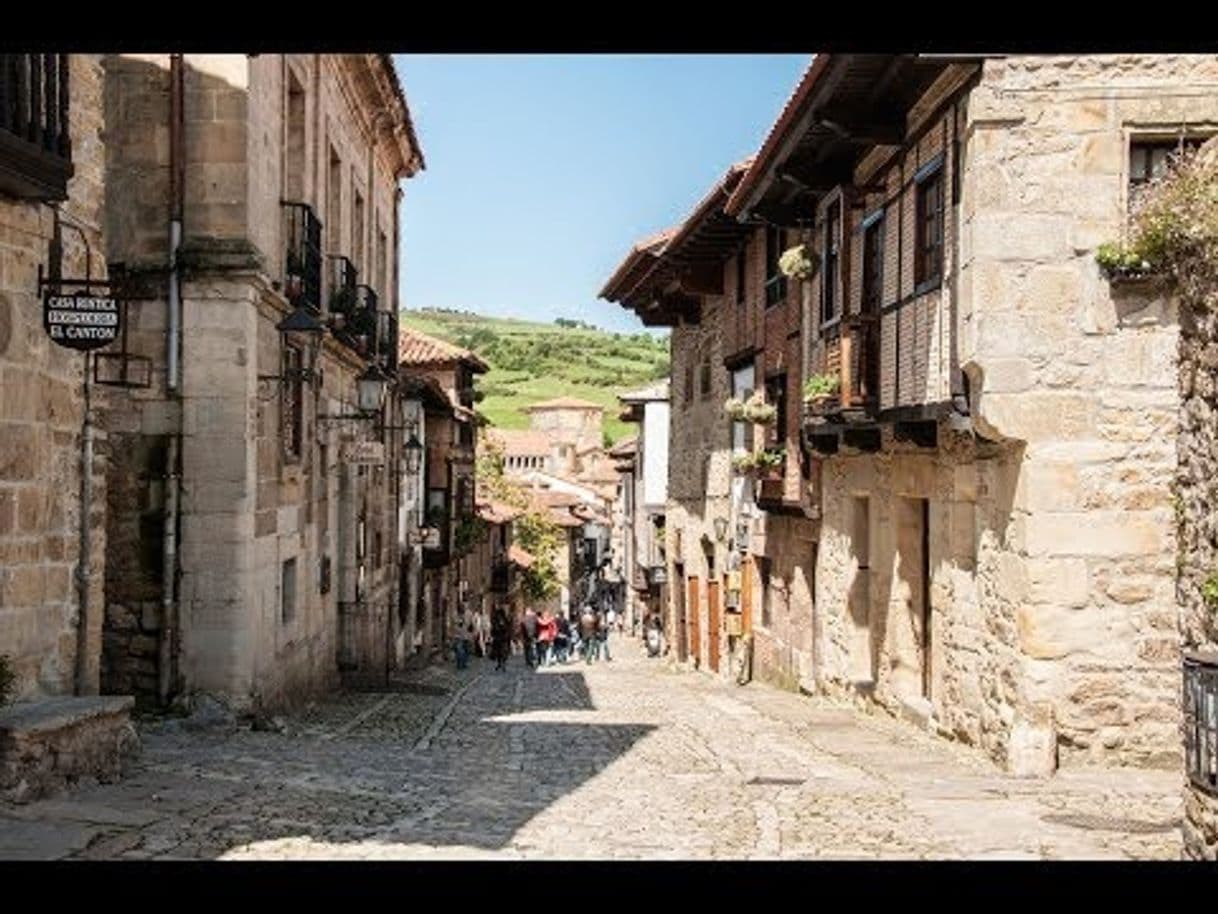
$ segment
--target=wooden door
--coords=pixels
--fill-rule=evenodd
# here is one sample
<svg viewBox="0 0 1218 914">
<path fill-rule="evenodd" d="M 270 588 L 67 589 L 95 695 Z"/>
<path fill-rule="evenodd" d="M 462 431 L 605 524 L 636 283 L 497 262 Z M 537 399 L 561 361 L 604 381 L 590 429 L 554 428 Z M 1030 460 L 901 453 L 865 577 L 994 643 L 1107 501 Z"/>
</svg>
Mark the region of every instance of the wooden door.
<svg viewBox="0 0 1218 914">
<path fill-rule="evenodd" d="M 699 578 L 695 576 L 689 576 L 687 589 L 688 597 L 687 601 L 689 644 L 688 652 L 693 658 L 696 666 L 700 663 L 701 657 L 699 588 Z"/>
<path fill-rule="evenodd" d="M 713 672 L 718 672 L 719 668 L 721 626 L 720 603 L 720 581 L 711 579 L 708 583 L 708 661 L 710 668 Z"/>
<path fill-rule="evenodd" d="M 747 555 L 742 561 L 740 571 L 741 579 L 740 583 L 741 591 L 741 616 L 742 634 L 748 634 L 751 630 L 752 607 L 753 597 L 753 559 L 751 555 Z"/>
</svg>

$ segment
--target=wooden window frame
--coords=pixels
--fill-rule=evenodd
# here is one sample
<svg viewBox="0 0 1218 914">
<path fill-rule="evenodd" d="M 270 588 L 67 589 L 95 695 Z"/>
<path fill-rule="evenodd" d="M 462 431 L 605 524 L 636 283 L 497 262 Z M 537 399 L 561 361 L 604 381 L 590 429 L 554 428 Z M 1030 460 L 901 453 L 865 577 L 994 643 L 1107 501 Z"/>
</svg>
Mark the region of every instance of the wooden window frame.
<svg viewBox="0 0 1218 914">
<path fill-rule="evenodd" d="M 68 183 L 75 173 L 70 132 L 70 79 L 68 54 L 0 54 L 0 196 L 51 203 L 67 200 Z"/>
<path fill-rule="evenodd" d="M 861 225 L 862 268 L 860 296 L 860 311 L 864 314 L 873 313 L 878 314 L 883 306 L 885 245 L 886 239 L 886 214 L 884 209 L 880 208 L 864 219 Z"/>
<path fill-rule="evenodd" d="M 765 238 L 766 252 L 765 302 L 767 309 L 785 301 L 787 294 L 787 279 L 780 271 L 778 263 L 786 244 L 786 230 L 775 225 L 767 225 Z"/>
<path fill-rule="evenodd" d="M 914 179 L 915 205 L 914 294 L 919 295 L 941 286 L 944 276 L 945 219 L 946 213 L 944 170 L 944 156 L 940 154 L 916 172 Z"/>
<path fill-rule="evenodd" d="M 844 213 L 843 200 L 840 194 L 826 203 L 822 228 L 822 244 L 823 248 L 819 321 L 822 330 L 840 323 L 843 312 L 843 298 L 842 267 L 844 248 L 843 227 Z"/>
<path fill-rule="evenodd" d="M 787 434 L 787 399 L 788 378 L 785 372 L 767 375 L 764 382 L 765 396 L 766 401 L 774 406 L 776 412 L 773 424 L 769 427 L 772 431 L 772 435 L 766 435 L 773 438 L 766 445 L 773 448 L 785 445 Z"/>
</svg>

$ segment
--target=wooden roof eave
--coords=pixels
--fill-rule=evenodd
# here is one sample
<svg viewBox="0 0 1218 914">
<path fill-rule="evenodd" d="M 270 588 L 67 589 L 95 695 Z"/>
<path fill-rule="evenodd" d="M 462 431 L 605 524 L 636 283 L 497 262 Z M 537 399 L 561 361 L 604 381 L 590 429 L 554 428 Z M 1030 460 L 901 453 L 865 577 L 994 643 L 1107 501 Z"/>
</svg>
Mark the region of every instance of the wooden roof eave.
<svg viewBox="0 0 1218 914">
<path fill-rule="evenodd" d="M 768 161 L 768 173 L 747 183 L 747 193 L 728 204 L 740 217 L 760 216 L 768 221 L 792 223 L 805 216 L 821 195 L 852 180 L 856 164 L 876 146 L 901 146 L 906 140 L 907 115 L 917 100 L 948 67 L 965 61 L 905 54 L 901 55 L 840 55 L 826 72 L 819 90 L 806 99 L 802 116 L 791 125 Z"/>
</svg>

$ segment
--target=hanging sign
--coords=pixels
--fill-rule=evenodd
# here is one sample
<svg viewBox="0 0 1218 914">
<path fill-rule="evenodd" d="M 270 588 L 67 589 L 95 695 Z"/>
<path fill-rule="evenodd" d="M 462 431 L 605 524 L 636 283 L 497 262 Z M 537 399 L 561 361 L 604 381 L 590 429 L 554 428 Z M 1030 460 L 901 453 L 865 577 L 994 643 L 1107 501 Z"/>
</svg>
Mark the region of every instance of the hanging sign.
<svg viewBox="0 0 1218 914">
<path fill-rule="evenodd" d="M 383 442 L 365 440 L 350 443 L 344 455 L 345 461 L 350 464 L 368 466 L 380 466 L 385 464 L 385 451 Z"/>
<path fill-rule="evenodd" d="M 52 341 L 63 347 L 83 351 L 98 349 L 110 344 L 118 338 L 121 327 L 120 300 L 106 290 L 96 289 L 94 284 L 81 292 L 66 292 L 59 288 L 43 288 L 43 318 L 44 330 Z"/>
</svg>

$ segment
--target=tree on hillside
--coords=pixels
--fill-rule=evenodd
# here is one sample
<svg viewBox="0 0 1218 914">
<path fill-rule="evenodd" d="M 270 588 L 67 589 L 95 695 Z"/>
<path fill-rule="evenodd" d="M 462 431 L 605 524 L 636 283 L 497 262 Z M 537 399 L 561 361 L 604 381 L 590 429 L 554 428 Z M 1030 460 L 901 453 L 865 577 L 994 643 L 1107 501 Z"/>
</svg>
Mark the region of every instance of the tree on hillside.
<svg viewBox="0 0 1218 914">
<path fill-rule="evenodd" d="M 513 522 L 514 541 L 534 557 L 534 565 L 521 571 L 522 590 L 527 600 L 538 601 L 550 599 L 558 593 L 560 587 L 557 569 L 557 556 L 562 543 L 562 531 L 545 511 L 537 509 L 524 488 L 507 477 L 505 473 L 503 448 L 484 433 L 480 438 L 475 466 L 476 491 L 524 512 Z"/>
</svg>

